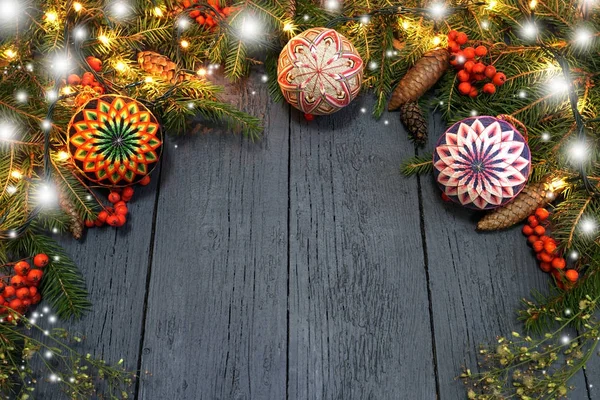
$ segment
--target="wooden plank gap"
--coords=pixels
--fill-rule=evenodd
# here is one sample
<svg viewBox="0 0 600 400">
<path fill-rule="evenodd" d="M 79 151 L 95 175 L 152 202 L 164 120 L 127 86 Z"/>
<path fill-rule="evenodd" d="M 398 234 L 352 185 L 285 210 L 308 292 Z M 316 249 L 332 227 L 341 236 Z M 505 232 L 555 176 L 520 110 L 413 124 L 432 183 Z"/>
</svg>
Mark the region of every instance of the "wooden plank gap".
<svg viewBox="0 0 600 400">
<path fill-rule="evenodd" d="M 291 157 L 292 159 L 291 148 L 292 120 L 292 114 L 291 105 L 288 104 L 287 108 L 288 114 L 288 159 L 287 192 L 288 196 L 287 219 L 287 236 L 288 240 L 287 245 L 287 280 L 286 303 L 286 327 L 287 331 L 286 344 L 286 368 L 285 391 L 285 399 L 289 400 L 289 387 L 290 365 L 290 313 L 290 306 L 291 282 L 290 278 L 291 272 L 291 250 L 290 246 L 291 238 L 291 176 Z"/>
</svg>

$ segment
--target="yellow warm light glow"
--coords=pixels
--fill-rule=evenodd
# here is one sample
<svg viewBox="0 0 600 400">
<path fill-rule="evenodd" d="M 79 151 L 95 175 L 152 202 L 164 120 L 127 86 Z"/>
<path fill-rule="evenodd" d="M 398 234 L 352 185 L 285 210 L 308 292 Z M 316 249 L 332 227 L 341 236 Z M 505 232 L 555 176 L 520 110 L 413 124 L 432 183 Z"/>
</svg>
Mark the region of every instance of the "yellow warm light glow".
<svg viewBox="0 0 600 400">
<path fill-rule="evenodd" d="M 549 190 L 554 191 L 556 191 L 565 188 L 567 185 L 566 181 L 562 178 L 555 178 L 547 185 Z"/>
<path fill-rule="evenodd" d="M 180 46 L 185 49 L 189 47 L 189 43 L 186 39 L 180 41 Z"/>
<path fill-rule="evenodd" d="M 21 179 L 23 175 L 22 174 L 21 172 L 17 170 L 13 170 L 12 172 L 11 170 L 11 177 L 13 177 L 15 179 Z"/>
<path fill-rule="evenodd" d="M 71 87 L 70 86 L 66 86 L 61 89 L 63 90 L 61 90 L 64 95 L 68 95 L 72 93 L 73 93 L 73 91 Z"/>
<path fill-rule="evenodd" d="M 74 2 L 73 4 L 73 8 L 76 12 L 80 12 L 83 8 L 82 4 L 78 2 Z"/>
<path fill-rule="evenodd" d="M 4 51 L 5 56 L 9 59 L 13 59 L 14 58 L 17 56 L 17 52 L 12 49 L 8 49 Z"/>
<path fill-rule="evenodd" d="M 58 16 L 56 12 L 52 11 L 49 11 L 45 13 L 46 20 L 51 23 L 54 23 L 58 20 Z"/>
<path fill-rule="evenodd" d="M 283 31 L 289 32 L 294 30 L 295 29 L 295 25 L 294 24 L 290 22 L 287 22 L 284 24 Z"/>
<path fill-rule="evenodd" d="M 99 35 L 97 39 L 104 45 L 109 45 L 110 41 L 110 39 L 105 35 Z"/>
<path fill-rule="evenodd" d="M 440 45 L 442 40 L 440 36 L 435 36 L 434 38 L 433 36 L 432 43 L 435 47 L 436 46 Z"/>
<path fill-rule="evenodd" d="M 154 7 L 153 11 L 155 16 L 160 17 L 164 16 L 163 15 L 163 12 L 161 8 L 157 6 L 158 7 Z"/>
<path fill-rule="evenodd" d="M 538 3 L 537 0 L 531 0 L 529 4 L 530 9 L 535 9 Z"/>
<path fill-rule="evenodd" d="M 127 69 L 127 65 L 122 61 L 118 61 L 115 65 L 115 69 L 120 72 L 122 72 L 126 70 Z"/>
<path fill-rule="evenodd" d="M 68 153 L 69 152 L 63 151 L 59 151 L 56 156 L 56 159 L 59 161 L 66 161 L 70 157 Z"/>
<path fill-rule="evenodd" d="M 490 0 L 488 4 L 488 9 L 493 10 L 498 4 L 497 0 Z"/>
<path fill-rule="evenodd" d="M 153 82 L 153 78 L 150 76 L 146 76 L 144 80 L 147 83 L 151 83 Z"/>
<path fill-rule="evenodd" d="M 206 75 L 207 71 L 205 68 L 200 68 L 197 72 L 197 73 L 199 76 L 203 76 Z"/>
<path fill-rule="evenodd" d="M 410 23 L 408 21 L 404 21 L 402 24 L 402 28 L 406 30 L 410 28 Z"/>
</svg>

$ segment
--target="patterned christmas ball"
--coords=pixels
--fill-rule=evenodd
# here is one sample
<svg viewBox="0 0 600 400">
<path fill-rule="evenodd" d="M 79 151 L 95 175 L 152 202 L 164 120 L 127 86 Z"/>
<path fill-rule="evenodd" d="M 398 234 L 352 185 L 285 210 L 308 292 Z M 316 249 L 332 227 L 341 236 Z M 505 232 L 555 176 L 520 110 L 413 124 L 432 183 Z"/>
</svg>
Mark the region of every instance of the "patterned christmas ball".
<svg viewBox="0 0 600 400">
<path fill-rule="evenodd" d="M 278 65 L 278 82 L 284 96 L 288 102 L 296 108 L 307 114 L 324 115 L 333 113 L 348 105 L 359 94 L 362 82 L 363 61 L 353 45 L 343 36 L 334 30 L 325 28 L 312 28 L 291 39 L 286 45 L 279 56 Z"/>
<path fill-rule="evenodd" d="M 514 126 L 504 120 L 489 116 L 466 118 L 451 126 L 438 140 L 433 156 L 434 173 L 436 181 L 444 193 L 452 200 L 466 207 L 481 210 L 492 209 L 506 204 L 519 194 L 527 182 L 531 167 L 531 154 L 525 138 Z"/>
<path fill-rule="evenodd" d="M 114 95 L 105 95 L 92 99 L 84 104 L 72 118 L 68 127 L 68 136 L 69 151 L 76 167 L 90 180 L 104 186 L 127 186 L 135 183 L 150 173 L 159 160 L 162 142 L 160 127 L 156 118 L 144 105 L 133 99 Z"/>
</svg>

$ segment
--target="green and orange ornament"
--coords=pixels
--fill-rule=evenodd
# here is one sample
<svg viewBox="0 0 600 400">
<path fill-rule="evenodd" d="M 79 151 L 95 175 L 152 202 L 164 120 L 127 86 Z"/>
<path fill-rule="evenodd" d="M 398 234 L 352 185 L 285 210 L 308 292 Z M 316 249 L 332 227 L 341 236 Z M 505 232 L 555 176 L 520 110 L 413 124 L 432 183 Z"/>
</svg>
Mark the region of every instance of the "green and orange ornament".
<svg viewBox="0 0 600 400">
<path fill-rule="evenodd" d="M 162 136 L 160 126 L 155 116 L 141 103 L 131 98 L 115 95 L 105 95 L 92 99 L 84 104 L 72 118 L 68 127 L 68 144 L 69 152 L 77 169 L 91 181 L 103 186 L 112 187 L 125 187 L 139 182 L 151 172 L 158 162 L 161 154 Z"/>
</svg>

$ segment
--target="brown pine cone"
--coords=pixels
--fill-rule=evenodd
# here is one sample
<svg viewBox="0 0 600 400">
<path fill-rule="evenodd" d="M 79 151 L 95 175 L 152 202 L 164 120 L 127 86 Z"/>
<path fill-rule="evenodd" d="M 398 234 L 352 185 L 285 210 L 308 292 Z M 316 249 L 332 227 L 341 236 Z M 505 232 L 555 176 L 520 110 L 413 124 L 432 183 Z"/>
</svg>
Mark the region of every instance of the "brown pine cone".
<svg viewBox="0 0 600 400">
<path fill-rule="evenodd" d="M 296 5 L 297 0 L 288 0 L 288 3 L 286 9 L 286 16 L 291 19 L 292 19 L 295 17 L 296 13 L 297 3 Z"/>
<path fill-rule="evenodd" d="M 138 53 L 138 63 L 143 70 L 152 75 L 161 77 L 165 80 L 171 83 L 176 83 L 195 78 L 192 74 L 177 71 L 179 67 L 167 57 L 158 53 L 151 51 L 143 51 Z"/>
<path fill-rule="evenodd" d="M 69 230 L 75 239 L 80 239 L 82 235 L 83 231 L 84 224 L 82 220 L 77 212 L 73 203 L 68 196 L 61 191 L 59 194 L 59 203 L 62 210 L 70 217 Z"/>
<path fill-rule="evenodd" d="M 487 214 L 477 223 L 477 230 L 497 230 L 507 228 L 525 219 L 530 215 L 534 213 L 537 208 L 546 206 L 549 202 L 546 196 L 547 192 L 546 186 L 547 182 L 544 181 L 527 185 L 516 198 L 504 206 L 496 209 Z"/>
<path fill-rule="evenodd" d="M 424 144 L 427 139 L 427 131 L 428 129 L 427 122 L 419 105 L 415 102 L 408 102 L 400 106 L 400 117 L 401 121 L 407 129 L 410 136 L 417 144 Z"/>
<path fill-rule="evenodd" d="M 449 52 L 445 49 L 437 49 L 425 53 L 405 75 L 400 81 L 393 92 L 387 109 L 391 111 L 398 108 L 403 104 L 416 101 L 436 83 L 442 76 L 449 66 Z"/>
</svg>

